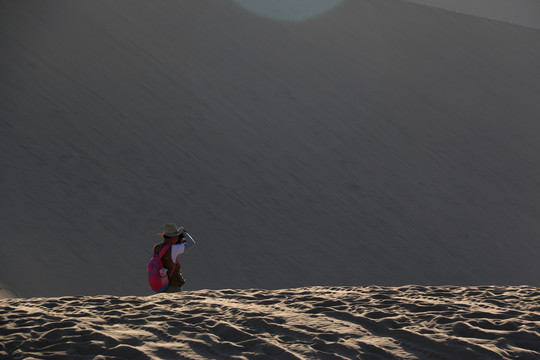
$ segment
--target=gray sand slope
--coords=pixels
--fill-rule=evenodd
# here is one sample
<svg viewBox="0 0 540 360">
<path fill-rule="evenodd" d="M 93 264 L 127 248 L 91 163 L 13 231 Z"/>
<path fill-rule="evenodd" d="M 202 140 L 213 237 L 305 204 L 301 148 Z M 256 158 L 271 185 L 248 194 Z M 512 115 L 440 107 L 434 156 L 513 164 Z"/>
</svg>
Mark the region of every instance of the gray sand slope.
<svg viewBox="0 0 540 360">
<path fill-rule="evenodd" d="M 540 29 L 540 3 L 536 0 L 405 0 L 412 2 L 440 8 L 486 18 L 508 22 L 524 26 Z"/>
<path fill-rule="evenodd" d="M 345 1 L 330 12 L 303 22 L 279 22 L 252 14 L 232 2 L 196 0 L 159 4 L 142 1 L 43 2 L 23 1 L 0 3 L 0 178 L 1 278 L 23 296 L 87 294 L 147 294 L 145 268 L 162 223 L 173 221 L 188 227 L 199 244 L 182 262 L 189 289 L 216 288 L 281 288 L 318 285 L 483 284 L 540 284 L 540 246 L 537 240 L 540 227 L 540 124 L 540 31 L 394 0 Z"/>
</svg>

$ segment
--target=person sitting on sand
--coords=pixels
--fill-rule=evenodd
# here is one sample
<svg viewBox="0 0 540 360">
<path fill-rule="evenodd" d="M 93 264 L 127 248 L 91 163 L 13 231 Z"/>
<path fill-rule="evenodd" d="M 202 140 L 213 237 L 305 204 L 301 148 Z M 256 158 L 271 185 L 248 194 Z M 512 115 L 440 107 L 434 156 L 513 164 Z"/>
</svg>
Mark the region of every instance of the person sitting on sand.
<svg viewBox="0 0 540 360">
<path fill-rule="evenodd" d="M 184 228 L 175 226 L 177 224 L 165 224 L 163 228 L 163 232 L 158 234 L 158 235 L 163 237 L 163 242 L 155 245 L 154 248 L 154 254 L 159 254 L 164 245 L 171 245 L 162 258 L 162 263 L 167 268 L 169 275 L 172 272 L 167 289 L 162 292 L 172 293 L 181 291 L 181 287 L 185 284 L 185 280 L 182 275 L 180 267 L 180 263 L 178 259 L 179 255 L 183 253 L 195 245 L 195 242 L 188 232 Z"/>
</svg>

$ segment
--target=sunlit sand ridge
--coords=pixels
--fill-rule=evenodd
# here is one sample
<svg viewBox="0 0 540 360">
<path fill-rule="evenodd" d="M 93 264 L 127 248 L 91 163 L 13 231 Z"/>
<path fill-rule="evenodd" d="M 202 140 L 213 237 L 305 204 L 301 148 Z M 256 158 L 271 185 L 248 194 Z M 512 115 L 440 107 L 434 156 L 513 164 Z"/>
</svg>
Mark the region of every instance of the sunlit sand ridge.
<svg viewBox="0 0 540 360">
<path fill-rule="evenodd" d="M 477 287 L 428 287 L 418 286 L 386 287 L 368 286 L 364 287 L 317 287 L 277 290 L 203 290 L 171 295 L 161 295 L 146 297 L 121 297 L 111 296 L 7 299 L 0 301 L 0 357 L 18 359 L 29 358 L 50 359 L 66 356 L 70 358 L 189 359 L 229 358 L 246 359 L 540 359 L 540 289 L 526 286 L 502 287 L 489 286 Z"/>
</svg>

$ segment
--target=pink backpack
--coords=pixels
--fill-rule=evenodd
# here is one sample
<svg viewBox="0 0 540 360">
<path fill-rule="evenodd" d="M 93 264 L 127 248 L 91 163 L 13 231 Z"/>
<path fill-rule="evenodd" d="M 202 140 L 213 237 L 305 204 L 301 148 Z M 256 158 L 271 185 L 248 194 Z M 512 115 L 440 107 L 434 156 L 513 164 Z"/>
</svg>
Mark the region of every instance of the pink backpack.
<svg viewBox="0 0 540 360">
<path fill-rule="evenodd" d="M 169 284 L 169 280 L 176 267 L 176 261 L 175 261 L 173 269 L 170 275 L 165 270 L 162 275 L 159 270 L 162 269 L 168 270 L 163 266 L 161 259 L 165 253 L 170 247 L 170 245 L 165 245 L 162 249 L 158 255 L 153 250 L 153 255 L 148 265 L 148 278 L 149 284 L 152 290 L 156 292 L 160 292 L 166 290 Z"/>
</svg>

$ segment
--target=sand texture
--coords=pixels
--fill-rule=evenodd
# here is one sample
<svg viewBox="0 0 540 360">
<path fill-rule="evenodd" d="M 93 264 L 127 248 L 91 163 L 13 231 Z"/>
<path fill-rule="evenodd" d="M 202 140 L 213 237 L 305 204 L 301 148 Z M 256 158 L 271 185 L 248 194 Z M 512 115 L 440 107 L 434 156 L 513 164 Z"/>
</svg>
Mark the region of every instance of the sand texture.
<svg viewBox="0 0 540 360">
<path fill-rule="evenodd" d="M 19 299 L 8 299 L 0 301 L 0 357 L 18 359 L 94 358 L 99 359 L 302 359 L 507 359 L 536 360 L 540 358 L 540 289 L 526 286 L 516 287 L 481 286 L 477 287 L 434 287 L 414 286 L 392 287 L 367 286 L 363 287 L 317 287 L 275 290 L 206 290 L 142 297 L 96 296 Z"/>
<path fill-rule="evenodd" d="M 459 12 L 486 18 L 494 19 L 530 27 L 540 29 L 540 3 L 534 0 L 468 0 L 464 1 L 448 0 L 406 0 L 412 2 Z"/>
</svg>

